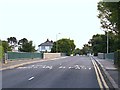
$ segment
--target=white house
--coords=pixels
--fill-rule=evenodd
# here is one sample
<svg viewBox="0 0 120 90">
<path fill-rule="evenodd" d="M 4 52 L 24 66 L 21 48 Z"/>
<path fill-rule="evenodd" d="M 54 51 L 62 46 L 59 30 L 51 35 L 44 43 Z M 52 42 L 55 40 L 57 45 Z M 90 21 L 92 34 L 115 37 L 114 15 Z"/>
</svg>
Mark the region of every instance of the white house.
<svg viewBox="0 0 120 90">
<path fill-rule="evenodd" d="M 51 49 L 53 45 L 53 41 L 49 41 L 47 38 L 47 41 L 43 43 L 42 43 L 39 45 L 37 46 L 39 47 L 38 50 L 40 52 L 51 52 Z"/>
</svg>

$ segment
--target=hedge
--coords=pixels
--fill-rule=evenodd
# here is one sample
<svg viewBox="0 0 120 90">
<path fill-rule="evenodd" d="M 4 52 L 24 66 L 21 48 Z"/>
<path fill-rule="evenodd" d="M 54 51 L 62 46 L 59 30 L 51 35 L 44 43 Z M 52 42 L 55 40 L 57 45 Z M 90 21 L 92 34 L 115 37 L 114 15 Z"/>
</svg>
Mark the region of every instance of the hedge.
<svg viewBox="0 0 120 90">
<path fill-rule="evenodd" d="M 0 46 L 0 60 L 2 60 L 4 53 L 3 52 L 3 48 L 4 47 Z"/>
<path fill-rule="evenodd" d="M 117 50 L 114 54 L 114 64 L 118 66 L 119 68 L 120 66 L 120 50 Z"/>
</svg>

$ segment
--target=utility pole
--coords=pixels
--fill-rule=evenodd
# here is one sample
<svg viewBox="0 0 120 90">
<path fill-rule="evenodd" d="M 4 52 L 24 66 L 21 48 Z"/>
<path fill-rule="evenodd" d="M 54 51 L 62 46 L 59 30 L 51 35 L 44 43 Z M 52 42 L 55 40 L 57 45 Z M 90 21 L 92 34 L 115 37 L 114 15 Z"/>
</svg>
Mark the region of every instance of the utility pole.
<svg viewBox="0 0 120 90">
<path fill-rule="evenodd" d="M 108 33 L 109 33 L 107 29 L 107 55 L 109 52 L 109 37 Z"/>
</svg>

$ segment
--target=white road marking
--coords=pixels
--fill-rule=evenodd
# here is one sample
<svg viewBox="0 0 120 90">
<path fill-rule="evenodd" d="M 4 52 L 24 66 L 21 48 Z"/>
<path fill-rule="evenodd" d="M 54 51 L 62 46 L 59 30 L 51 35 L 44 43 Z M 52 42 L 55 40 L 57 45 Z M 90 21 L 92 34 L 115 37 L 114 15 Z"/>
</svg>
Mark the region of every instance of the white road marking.
<svg viewBox="0 0 120 90">
<path fill-rule="evenodd" d="M 80 69 L 79 65 L 75 65 L 75 69 Z"/>
<path fill-rule="evenodd" d="M 63 66 L 58 67 L 61 69 L 61 68 L 65 69 L 67 67 Z"/>
<path fill-rule="evenodd" d="M 52 69 L 52 66 L 45 66 L 47 67 L 45 68 Z"/>
<path fill-rule="evenodd" d="M 60 68 L 64 67 L 62 66 L 58 67 Z"/>
<path fill-rule="evenodd" d="M 65 66 L 62 68 L 67 68 Z"/>
<path fill-rule="evenodd" d="M 91 70 L 91 68 L 88 69 Z"/>
<path fill-rule="evenodd" d="M 41 68 L 46 68 L 46 65 L 45 65 Z"/>
<path fill-rule="evenodd" d="M 29 81 L 35 78 L 33 77 L 32 77 L 28 79 Z"/>
</svg>

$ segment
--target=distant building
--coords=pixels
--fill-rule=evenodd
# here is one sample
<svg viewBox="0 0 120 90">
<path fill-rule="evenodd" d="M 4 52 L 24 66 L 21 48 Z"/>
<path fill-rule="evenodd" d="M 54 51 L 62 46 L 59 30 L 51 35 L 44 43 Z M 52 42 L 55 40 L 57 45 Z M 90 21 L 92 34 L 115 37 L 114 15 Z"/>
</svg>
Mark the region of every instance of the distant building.
<svg viewBox="0 0 120 90">
<path fill-rule="evenodd" d="M 47 38 L 47 42 L 46 40 L 45 42 L 40 44 L 40 45 L 37 46 L 39 47 L 38 50 L 40 52 L 51 52 L 51 49 L 53 45 L 53 41 L 51 40 L 50 42 Z"/>
</svg>

